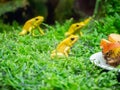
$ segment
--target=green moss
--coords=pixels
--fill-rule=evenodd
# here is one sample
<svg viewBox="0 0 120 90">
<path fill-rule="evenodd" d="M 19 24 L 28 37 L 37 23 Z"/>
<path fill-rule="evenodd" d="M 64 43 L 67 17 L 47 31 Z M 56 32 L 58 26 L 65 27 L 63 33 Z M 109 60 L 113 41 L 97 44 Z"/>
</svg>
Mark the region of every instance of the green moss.
<svg viewBox="0 0 120 90">
<path fill-rule="evenodd" d="M 119 83 L 116 78 L 117 73 L 111 71 L 107 72 L 104 71 L 96 66 L 90 62 L 89 57 L 94 53 L 101 51 L 99 45 L 101 38 L 106 38 L 106 36 L 112 32 L 116 32 L 117 34 L 117 30 L 113 29 L 114 25 L 112 23 L 114 19 L 113 17 L 108 17 L 98 20 L 94 20 L 89 23 L 82 31 L 84 34 L 77 42 L 73 47 L 69 56 L 69 58 L 56 59 L 52 60 L 50 56 L 51 51 L 55 48 L 58 43 L 65 38 L 64 34 L 68 29 L 72 22 L 71 20 L 66 20 L 66 22 L 62 24 L 61 24 L 57 22 L 54 26 L 50 26 L 46 24 L 44 29 L 46 34 L 44 35 L 46 36 L 32 37 L 31 35 L 19 36 L 18 35 L 22 28 L 17 24 L 15 24 L 12 26 L 6 26 L 1 25 L 3 32 L 0 33 L 0 88 L 5 89 L 17 89 L 34 90 L 32 89 L 39 90 L 72 90 L 89 90 L 87 89 L 94 90 L 113 90 L 120 89 Z"/>
</svg>

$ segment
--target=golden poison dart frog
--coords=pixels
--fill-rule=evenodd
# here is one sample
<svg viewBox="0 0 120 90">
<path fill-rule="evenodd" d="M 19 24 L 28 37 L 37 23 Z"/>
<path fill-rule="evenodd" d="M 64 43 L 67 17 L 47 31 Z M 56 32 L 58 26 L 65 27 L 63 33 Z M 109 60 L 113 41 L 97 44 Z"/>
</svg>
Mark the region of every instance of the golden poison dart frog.
<svg viewBox="0 0 120 90">
<path fill-rule="evenodd" d="M 24 35 L 28 33 L 33 34 L 31 35 L 35 36 L 34 31 L 35 28 L 38 28 L 40 33 L 42 34 L 40 35 L 44 35 L 44 34 L 43 30 L 38 26 L 43 22 L 44 18 L 43 16 L 38 16 L 36 17 L 35 17 L 25 22 L 25 23 L 22 30 L 19 34 L 20 35 Z"/>
<path fill-rule="evenodd" d="M 66 31 L 65 36 L 68 36 L 74 34 L 80 33 L 81 36 L 82 34 L 83 33 L 79 31 L 82 29 L 87 23 L 88 25 L 88 22 L 93 18 L 90 17 L 88 18 L 83 21 L 79 23 L 75 23 L 71 25 L 67 32 Z"/>
<path fill-rule="evenodd" d="M 71 35 L 65 39 L 58 45 L 56 49 L 52 51 L 51 55 L 51 59 L 52 58 L 56 57 L 54 56 L 59 57 L 64 57 L 64 56 L 68 57 L 68 52 L 69 54 L 70 49 L 73 45 L 78 39 L 79 36 L 75 35 Z"/>
</svg>

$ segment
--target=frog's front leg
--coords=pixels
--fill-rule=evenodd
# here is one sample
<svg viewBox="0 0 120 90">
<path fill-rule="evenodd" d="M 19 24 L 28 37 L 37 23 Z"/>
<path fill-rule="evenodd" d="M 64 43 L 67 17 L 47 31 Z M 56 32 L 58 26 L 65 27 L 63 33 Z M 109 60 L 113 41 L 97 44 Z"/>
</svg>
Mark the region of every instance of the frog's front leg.
<svg viewBox="0 0 120 90">
<path fill-rule="evenodd" d="M 83 36 L 83 34 L 80 30 L 80 36 Z"/>
<path fill-rule="evenodd" d="M 43 36 L 45 34 L 42 29 L 38 26 L 39 31 Z"/>
</svg>

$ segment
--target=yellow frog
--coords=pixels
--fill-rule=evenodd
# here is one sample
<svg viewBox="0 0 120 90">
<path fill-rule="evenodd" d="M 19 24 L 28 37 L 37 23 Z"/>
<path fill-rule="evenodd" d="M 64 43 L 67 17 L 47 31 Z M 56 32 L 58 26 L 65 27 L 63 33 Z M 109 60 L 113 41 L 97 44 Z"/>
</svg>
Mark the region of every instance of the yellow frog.
<svg viewBox="0 0 120 90">
<path fill-rule="evenodd" d="M 54 58 L 55 56 L 60 57 L 64 57 L 64 56 L 68 57 L 68 52 L 69 54 L 70 49 L 73 45 L 78 39 L 78 36 L 76 35 L 71 35 L 65 39 L 58 45 L 56 49 L 52 51 L 51 56 L 51 58 Z"/>
<path fill-rule="evenodd" d="M 25 22 L 25 23 L 22 30 L 19 34 L 20 35 L 24 35 L 28 33 L 33 34 L 31 35 L 35 36 L 34 31 L 33 29 L 38 28 L 40 33 L 43 35 L 44 35 L 44 34 L 43 30 L 38 26 L 43 22 L 44 18 L 43 16 L 38 16 L 36 17 L 35 17 Z"/>
<path fill-rule="evenodd" d="M 93 18 L 90 17 L 86 19 L 82 22 L 78 23 L 76 23 L 72 24 L 68 30 L 65 34 L 65 36 L 68 36 L 74 34 L 80 33 L 80 35 L 82 35 L 82 31 L 81 33 L 80 30 L 81 29 Z"/>
</svg>

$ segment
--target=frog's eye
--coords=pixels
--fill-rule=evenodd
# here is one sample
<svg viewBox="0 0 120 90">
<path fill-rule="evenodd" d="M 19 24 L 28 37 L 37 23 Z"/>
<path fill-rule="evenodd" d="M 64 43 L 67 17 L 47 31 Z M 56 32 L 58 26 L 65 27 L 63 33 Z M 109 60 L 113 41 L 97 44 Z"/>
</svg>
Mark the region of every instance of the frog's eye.
<svg viewBox="0 0 120 90">
<path fill-rule="evenodd" d="M 78 23 L 76 26 L 77 27 L 79 27 Z"/>
<path fill-rule="evenodd" d="M 72 41 L 76 38 L 71 38 L 71 42 Z"/>
<path fill-rule="evenodd" d="M 39 18 L 34 19 L 37 21 L 38 19 Z"/>
</svg>

